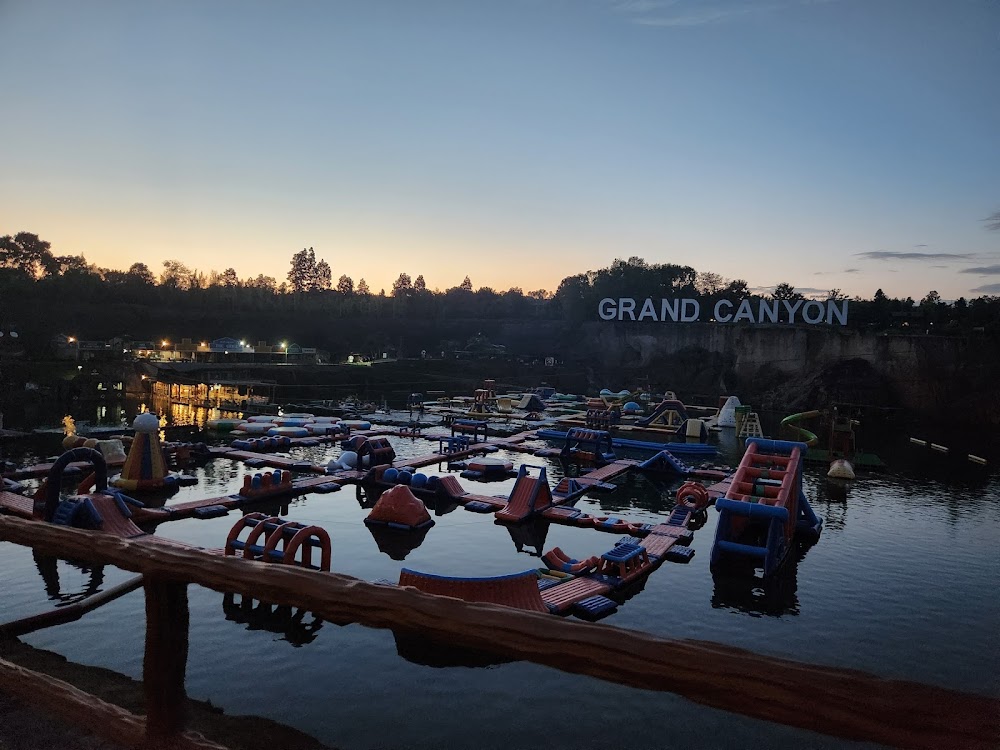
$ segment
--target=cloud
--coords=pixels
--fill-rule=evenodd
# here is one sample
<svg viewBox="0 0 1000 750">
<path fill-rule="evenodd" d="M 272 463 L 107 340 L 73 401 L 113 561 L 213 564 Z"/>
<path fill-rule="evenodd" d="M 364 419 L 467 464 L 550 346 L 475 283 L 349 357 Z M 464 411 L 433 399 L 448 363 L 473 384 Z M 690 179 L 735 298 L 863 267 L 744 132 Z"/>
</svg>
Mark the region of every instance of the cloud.
<svg viewBox="0 0 1000 750">
<path fill-rule="evenodd" d="M 995 283 L 978 287 L 970 290 L 972 292 L 976 292 L 984 294 L 1000 294 L 1000 283 Z"/>
<path fill-rule="evenodd" d="M 754 0 L 612 0 L 612 6 L 614 10 L 630 15 L 632 22 L 641 25 L 659 27 L 692 27 L 723 22 L 741 17 L 779 11 L 787 8 L 828 3 L 836 0 L 770 0 L 766 2 Z"/>
<path fill-rule="evenodd" d="M 861 273 L 860 269 L 854 268 L 844 269 L 843 273 Z"/>
<path fill-rule="evenodd" d="M 626 13 L 635 13 L 639 14 L 651 11 L 660 10 L 677 4 L 680 0 L 612 0 L 612 5 L 615 10 Z"/>
<path fill-rule="evenodd" d="M 819 295 L 827 295 L 830 291 L 829 289 L 825 289 L 806 287 L 795 287 L 795 291 L 806 296 Z"/>
<path fill-rule="evenodd" d="M 1000 274 L 1000 265 L 993 265 L 989 266 L 983 266 L 967 268 L 960 271 L 960 273 L 987 275 Z"/>
<path fill-rule="evenodd" d="M 953 253 L 934 253 L 912 252 L 882 251 L 870 251 L 854 254 L 858 257 L 868 260 L 915 260 L 920 261 L 943 260 L 972 260 L 975 256 L 971 254 Z"/>
</svg>

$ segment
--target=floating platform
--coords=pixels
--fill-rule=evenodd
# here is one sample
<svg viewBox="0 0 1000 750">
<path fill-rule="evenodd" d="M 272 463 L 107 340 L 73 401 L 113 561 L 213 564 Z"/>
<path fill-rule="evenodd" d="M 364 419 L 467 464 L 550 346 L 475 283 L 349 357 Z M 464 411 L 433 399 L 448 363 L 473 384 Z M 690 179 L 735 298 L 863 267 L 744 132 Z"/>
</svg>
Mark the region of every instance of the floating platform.
<svg viewBox="0 0 1000 750">
<path fill-rule="evenodd" d="M 618 447 L 657 451 L 668 450 L 675 455 L 714 456 L 718 453 L 715 445 L 705 443 L 661 442 L 651 442 L 629 439 L 614 435 L 612 435 L 612 446 Z M 549 429 L 541 429 L 536 432 L 538 438 L 552 440 L 565 440 L 568 432 Z"/>
</svg>

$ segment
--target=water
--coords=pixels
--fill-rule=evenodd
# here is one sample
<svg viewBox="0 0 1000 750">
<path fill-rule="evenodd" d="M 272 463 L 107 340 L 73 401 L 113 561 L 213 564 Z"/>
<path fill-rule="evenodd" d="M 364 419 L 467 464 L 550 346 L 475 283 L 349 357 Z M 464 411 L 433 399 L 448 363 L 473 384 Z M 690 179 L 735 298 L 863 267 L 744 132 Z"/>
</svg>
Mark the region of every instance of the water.
<svg viewBox="0 0 1000 750">
<path fill-rule="evenodd" d="M 865 670 L 884 677 L 908 679 L 1000 697 L 1000 599 L 995 595 L 1000 567 L 1000 476 L 959 461 L 912 450 L 898 437 L 886 450 L 894 472 L 864 475 L 845 490 L 810 467 L 806 477 L 807 494 L 826 523 L 821 540 L 775 585 L 766 588 L 711 576 L 708 563 L 718 515 L 713 510 L 692 544 L 697 553 L 689 565 L 664 564 L 606 623 L 656 634 L 723 642 L 780 657 Z M 290 724 L 340 748 L 536 747 L 595 748 L 626 743 L 632 747 L 851 747 L 864 746 L 705 708 L 673 695 L 632 689 L 527 663 L 437 667 L 421 665 L 429 656 L 387 631 L 318 622 L 306 612 L 293 622 L 225 603 L 222 594 L 190 586 L 191 623 L 187 691 L 234 714 L 257 714 Z M 328 495 L 309 495 L 263 510 L 327 528 L 333 540 L 333 569 L 368 580 L 397 578 L 401 567 L 449 575 L 496 575 L 538 567 L 532 550 L 559 546 L 577 558 L 607 551 L 619 537 L 592 530 L 541 524 L 514 537 L 491 517 L 455 508 L 438 508 L 426 538 L 401 561 L 380 552 L 353 487 Z M 144 600 L 139 590 L 72 623 L 25 636 L 27 643 L 61 653 L 71 660 L 141 677 L 144 631 Z M 587 496 L 577 504 L 583 511 L 654 523 L 669 513 L 673 488 L 632 473 L 616 480 L 618 490 Z M 0 564 L 6 571 L 4 618 L 14 619 L 52 606 L 30 549 L 1 544 Z M 183 489 L 170 502 L 227 494 L 241 486 L 246 467 L 220 459 L 196 470 L 198 485 Z M 237 515 L 217 519 L 176 521 L 159 526 L 156 534 L 206 546 L 221 546 Z M 63 561 L 57 565 L 59 595 L 71 597 L 125 580 L 130 574 L 106 566 L 99 582 L 93 572 Z M 397 455 L 416 457 L 436 447 L 436 441 L 392 438 Z M 294 457 L 323 463 L 340 454 L 339 447 L 295 448 Z M 495 455 L 517 463 L 546 464 L 553 485 L 563 470 L 548 460 L 503 451 Z M 484 484 L 461 480 L 473 493 L 506 495 L 514 480 Z M 739 448 L 729 432 L 722 434 L 723 458 L 735 463 Z"/>
</svg>

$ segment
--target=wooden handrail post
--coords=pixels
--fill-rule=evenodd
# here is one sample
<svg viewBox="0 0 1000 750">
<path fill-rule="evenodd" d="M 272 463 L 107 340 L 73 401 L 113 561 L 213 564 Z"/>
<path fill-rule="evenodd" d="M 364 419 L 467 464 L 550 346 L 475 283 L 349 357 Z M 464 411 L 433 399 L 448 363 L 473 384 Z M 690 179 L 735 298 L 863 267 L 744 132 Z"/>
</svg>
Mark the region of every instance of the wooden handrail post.
<svg viewBox="0 0 1000 750">
<path fill-rule="evenodd" d="M 169 745 L 171 740 L 184 730 L 184 711 L 187 700 L 185 685 L 186 666 L 188 651 L 189 615 L 186 583 L 171 581 L 157 577 L 146 577 L 144 583 L 146 615 L 146 634 L 143 679 L 146 701 L 146 729 L 148 742 L 153 747 Z"/>
</svg>

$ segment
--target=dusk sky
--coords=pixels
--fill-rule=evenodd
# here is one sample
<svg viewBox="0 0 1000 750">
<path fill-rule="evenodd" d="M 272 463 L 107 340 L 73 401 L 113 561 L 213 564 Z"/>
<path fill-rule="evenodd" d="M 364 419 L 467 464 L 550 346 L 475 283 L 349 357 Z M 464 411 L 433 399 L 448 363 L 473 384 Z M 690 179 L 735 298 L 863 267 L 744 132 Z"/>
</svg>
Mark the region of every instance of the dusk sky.
<svg viewBox="0 0 1000 750">
<path fill-rule="evenodd" d="M 562 278 L 632 256 L 693 266 L 764 288 L 786 280 L 801 291 L 839 288 L 849 294 L 921 297 L 933 288 L 946 299 L 1000 293 L 1000 231 L 988 231 L 984 219 L 1000 210 L 1000 5 L 996 0 L 573 0 L 265 2 L 210 0 L 191 2 L 0 0 L 0 235 L 31 230 L 52 243 L 56 254 L 81 254 L 100 266 L 123 269 L 140 260 L 158 274 L 167 258 L 206 272 L 234 267 L 241 278 L 263 273 L 284 281 L 292 254 L 310 245 L 333 269 L 386 291 L 402 270 L 443 291 L 470 276 L 474 286 L 554 290 Z"/>
</svg>

